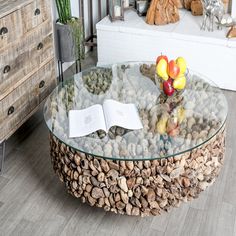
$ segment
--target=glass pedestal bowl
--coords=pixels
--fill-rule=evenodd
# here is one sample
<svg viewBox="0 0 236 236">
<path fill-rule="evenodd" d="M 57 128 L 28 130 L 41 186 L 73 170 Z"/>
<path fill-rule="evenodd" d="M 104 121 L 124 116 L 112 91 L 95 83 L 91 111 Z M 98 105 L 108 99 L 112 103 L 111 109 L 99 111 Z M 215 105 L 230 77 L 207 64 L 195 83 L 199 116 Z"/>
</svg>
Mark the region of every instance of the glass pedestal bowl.
<svg viewBox="0 0 236 236">
<path fill-rule="evenodd" d="M 186 80 L 186 84 L 184 88 L 180 90 L 172 88 L 174 89 L 174 93 L 171 96 L 166 94 L 163 89 L 164 85 L 163 87 L 163 83 L 166 81 L 164 80 L 159 76 L 156 73 L 155 76 L 155 83 L 158 89 L 163 96 L 168 97 L 178 96 L 182 94 L 183 94 L 183 93 L 185 90 L 188 83 L 189 75 L 189 71 L 187 70 L 185 74 Z M 173 80 L 174 82 L 174 79 Z"/>
</svg>

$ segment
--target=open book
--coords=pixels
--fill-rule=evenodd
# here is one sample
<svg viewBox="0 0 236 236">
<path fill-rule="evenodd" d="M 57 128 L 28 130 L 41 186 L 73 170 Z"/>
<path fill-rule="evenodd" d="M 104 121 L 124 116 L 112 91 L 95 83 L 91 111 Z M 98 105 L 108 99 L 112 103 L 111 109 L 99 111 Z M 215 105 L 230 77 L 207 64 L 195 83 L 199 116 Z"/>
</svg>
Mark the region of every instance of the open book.
<svg viewBox="0 0 236 236">
<path fill-rule="evenodd" d="M 84 136 L 99 130 L 103 130 L 107 133 L 109 129 L 113 126 L 119 126 L 128 129 L 139 129 L 143 128 L 136 106 L 133 104 L 124 104 L 110 99 L 104 101 L 103 105 L 97 104 L 82 110 L 69 110 L 69 137 L 71 138 Z"/>
</svg>

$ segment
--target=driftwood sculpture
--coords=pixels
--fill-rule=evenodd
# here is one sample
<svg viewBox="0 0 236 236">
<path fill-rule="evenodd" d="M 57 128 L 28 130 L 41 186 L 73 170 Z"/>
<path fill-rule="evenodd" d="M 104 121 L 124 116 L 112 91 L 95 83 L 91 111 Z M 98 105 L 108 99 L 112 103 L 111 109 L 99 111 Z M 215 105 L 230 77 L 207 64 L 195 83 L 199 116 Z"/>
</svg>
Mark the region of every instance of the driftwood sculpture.
<svg viewBox="0 0 236 236">
<path fill-rule="evenodd" d="M 170 23 L 174 23 L 178 21 L 179 19 L 179 13 L 178 8 L 184 8 L 191 11 L 193 15 L 202 15 L 203 11 L 202 3 L 201 0 L 152 0 L 149 8 L 147 13 L 146 20 L 147 23 L 152 25 L 154 24 L 158 25 L 162 25 Z"/>
<path fill-rule="evenodd" d="M 152 1 L 149 8 L 147 13 L 146 20 L 147 23 L 152 25 L 154 24 L 158 25 L 162 25 L 170 23 L 174 23 L 178 21 L 179 20 L 179 16 L 178 7 L 177 9 L 178 4 L 177 0 L 152 0 Z"/>
</svg>

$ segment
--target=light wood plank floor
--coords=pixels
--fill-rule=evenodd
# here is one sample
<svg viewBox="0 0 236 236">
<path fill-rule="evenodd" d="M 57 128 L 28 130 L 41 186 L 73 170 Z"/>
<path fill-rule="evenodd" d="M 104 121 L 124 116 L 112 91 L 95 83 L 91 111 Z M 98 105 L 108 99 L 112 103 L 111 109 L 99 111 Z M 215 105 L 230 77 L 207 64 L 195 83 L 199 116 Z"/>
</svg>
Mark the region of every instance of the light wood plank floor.
<svg viewBox="0 0 236 236">
<path fill-rule="evenodd" d="M 21 235 L 25 236 L 42 235 L 82 235 L 111 235 L 113 236 L 118 235 L 173 236 L 231 236 L 236 235 L 236 161 L 234 154 L 236 151 L 236 92 L 224 91 L 229 103 L 229 113 L 227 125 L 228 129 L 227 138 L 227 148 L 225 164 L 216 183 L 203 193 L 200 198 L 192 202 L 183 204 L 180 208 L 172 210 L 169 214 L 165 214 L 161 216 L 145 218 L 122 216 L 104 212 L 102 209 L 94 208 L 82 203 L 78 200 L 66 193 L 63 184 L 59 182 L 52 169 L 50 161 L 49 152 L 48 131 L 44 122 L 41 110 L 25 123 L 7 142 L 6 159 L 4 172 L 0 179 L 0 235 Z M 86 66 L 95 62 L 91 56 L 87 61 Z"/>
</svg>

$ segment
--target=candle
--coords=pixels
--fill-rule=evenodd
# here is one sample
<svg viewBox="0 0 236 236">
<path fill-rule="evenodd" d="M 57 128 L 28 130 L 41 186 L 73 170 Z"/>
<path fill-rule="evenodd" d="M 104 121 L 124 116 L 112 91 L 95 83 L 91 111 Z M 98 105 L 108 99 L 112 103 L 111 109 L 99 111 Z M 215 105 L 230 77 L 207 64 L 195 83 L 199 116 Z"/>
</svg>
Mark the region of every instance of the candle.
<svg viewBox="0 0 236 236">
<path fill-rule="evenodd" d="M 129 0 L 124 0 L 124 8 L 125 8 L 129 7 Z"/>
<path fill-rule="evenodd" d="M 121 7 L 117 5 L 115 5 L 114 8 L 114 13 L 115 17 L 120 17 L 121 15 Z"/>
</svg>

